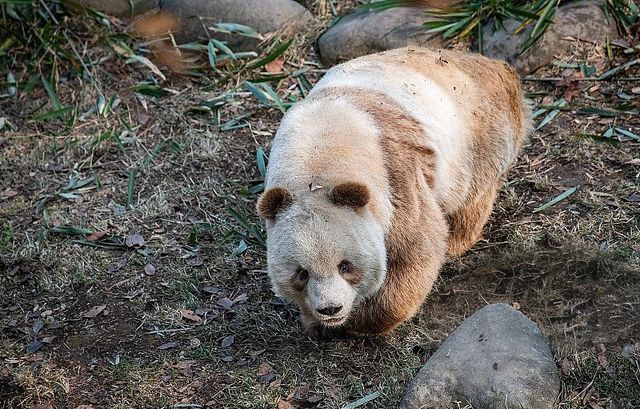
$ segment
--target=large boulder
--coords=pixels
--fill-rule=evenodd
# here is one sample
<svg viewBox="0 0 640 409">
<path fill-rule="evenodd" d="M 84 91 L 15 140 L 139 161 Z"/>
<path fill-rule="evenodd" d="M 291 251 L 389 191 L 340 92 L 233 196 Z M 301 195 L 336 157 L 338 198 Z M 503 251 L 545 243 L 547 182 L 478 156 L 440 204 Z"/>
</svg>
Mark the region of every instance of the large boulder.
<svg viewBox="0 0 640 409">
<path fill-rule="evenodd" d="M 175 35 L 178 42 L 183 43 L 197 41 L 207 41 L 210 37 L 226 41 L 228 46 L 235 51 L 244 51 L 254 49 L 260 41 L 254 38 L 237 35 L 223 34 L 207 29 L 217 23 L 234 23 L 249 26 L 260 34 L 264 34 L 282 30 L 290 34 L 299 32 L 309 25 L 313 18 L 310 12 L 293 0 L 161 0 L 161 10 L 177 17 L 179 21 L 179 30 Z"/>
<path fill-rule="evenodd" d="M 520 48 L 525 42 L 532 31 L 535 24 L 530 24 L 528 28 L 517 34 L 513 34 L 522 22 L 515 19 L 504 20 L 504 28 L 494 32 L 492 24 L 487 24 L 483 29 L 483 54 L 488 56 L 505 60 L 511 64 L 522 74 L 529 74 L 541 67 L 550 64 L 556 56 L 565 56 L 571 53 L 572 41 L 566 37 L 571 37 L 589 42 L 604 44 L 606 38 L 615 38 L 617 34 L 615 23 L 607 19 L 602 8 L 602 1 L 587 1 L 567 4 L 558 8 L 553 24 L 549 26 L 545 33 L 522 55 L 518 55 Z"/>
<path fill-rule="evenodd" d="M 343 17 L 319 37 L 317 44 L 318 53 L 323 64 L 330 66 L 360 56 L 390 49 L 408 46 L 439 47 L 445 42 L 440 36 L 427 33 L 423 24 L 429 20 L 421 8 L 414 7 L 398 7 L 381 11 L 369 10 L 358 10 Z"/>
<path fill-rule="evenodd" d="M 157 9 L 159 6 L 159 0 L 111 0 L 107 1 L 101 0 L 63 0 L 63 5 L 73 11 L 78 11 L 84 8 L 91 8 L 102 12 L 106 14 L 118 17 L 130 17 L 145 13 L 151 10 Z"/>
<path fill-rule="evenodd" d="M 525 316 L 507 304 L 492 304 L 481 309 L 465 320 L 445 341 L 419 372 L 408 388 L 401 404 L 400 409 L 445 409 L 470 405 L 475 408 L 506 408 L 549 409 L 555 408 L 555 401 L 560 391 L 560 382 L 553 356 L 544 337 L 536 325 Z"/>
</svg>

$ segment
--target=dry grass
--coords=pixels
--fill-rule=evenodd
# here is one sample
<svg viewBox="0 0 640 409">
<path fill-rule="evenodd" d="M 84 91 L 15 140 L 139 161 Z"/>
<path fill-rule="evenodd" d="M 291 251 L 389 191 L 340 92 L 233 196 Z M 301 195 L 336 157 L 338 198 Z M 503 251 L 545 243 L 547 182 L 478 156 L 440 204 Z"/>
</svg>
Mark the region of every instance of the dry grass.
<svg viewBox="0 0 640 409">
<path fill-rule="evenodd" d="M 337 408 L 371 393 L 382 393 L 365 407 L 392 408 L 419 367 L 463 319 L 488 302 L 506 302 L 517 306 L 540 326 L 549 339 L 563 373 L 562 408 L 640 406 L 638 394 L 640 324 L 637 319 L 640 306 L 640 232 L 637 196 L 640 165 L 637 141 L 620 136 L 606 142 L 579 134 L 602 135 L 611 126 L 639 133 L 639 117 L 624 112 L 616 117 L 577 113 L 578 105 L 619 109 L 624 102 L 636 105 L 638 81 L 581 82 L 568 111 L 561 112 L 532 138 L 501 193 L 484 240 L 467 256 L 450 261 L 420 314 L 390 337 L 316 342 L 303 337 L 294 308 L 272 298 L 260 236 L 263 231 L 252 210 L 261 178 L 255 150 L 268 147 L 282 113 L 274 104 L 264 107 L 241 83 L 265 70 L 244 70 L 222 85 L 212 82 L 220 73 L 194 80 L 173 75 L 158 85 L 175 91 L 161 97 L 142 96 L 132 88 L 153 74 L 115 59 L 99 73 L 99 83 L 123 101 L 105 116 L 91 115 L 60 134 L 65 124 L 58 120 L 33 123 L 25 113 L 49 101 L 45 91 L 36 89 L 28 98 L 1 98 L 0 110 L 16 127 L 0 135 L 0 313 L 0 406 L 10 408 L 56 405 L 106 407 L 191 407 L 274 408 L 281 399 L 299 407 Z M 301 68 L 311 83 L 323 74 L 308 44 L 318 27 L 299 37 L 283 55 L 285 77 L 271 84 L 283 102 L 303 97 L 302 79 L 291 75 Z M 541 106 L 565 96 L 567 87 L 547 81 L 525 82 L 532 99 Z M 567 61 L 585 61 L 603 71 L 627 58 L 620 51 L 615 62 L 607 62 L 603 51 L 583 43 Z M 71 80 L 59 88 L 60 101 L 71 101 L 75 95 L 92 95 L 92 85 Z M 211 113 L 194 113 L 190 108 L 226 94 L 227 103 Z M 575 185 L 578 191 L 545 212 L 532 211 Z M 100 238 L 76 231 L 62 234 L 54 227 L 71 226 L 105 234 Z M 579 70 L 553 67 L 537 76 L 566 76 Z M 146 240 L 142 248 L 126 247 L 125 239 L 138 233 Z M 95 178 L 82 188 L 64 190 L 71 180 L 81 181 Z M 45 342 L 36 353 L 25 352 L 34 340 Z M 179 310 L 194 310 L 200 319 L 184 319 Z M 95 306 L 106 306 L 97 316 L 84 316 Z M 331 12 L 314 3 L 318 14 L 330 18 Z M 231 121 L 238 127 L 222 132 L 219 125 Z M 639 76 L 636 67 L 623 76 Z"/>
</svg>

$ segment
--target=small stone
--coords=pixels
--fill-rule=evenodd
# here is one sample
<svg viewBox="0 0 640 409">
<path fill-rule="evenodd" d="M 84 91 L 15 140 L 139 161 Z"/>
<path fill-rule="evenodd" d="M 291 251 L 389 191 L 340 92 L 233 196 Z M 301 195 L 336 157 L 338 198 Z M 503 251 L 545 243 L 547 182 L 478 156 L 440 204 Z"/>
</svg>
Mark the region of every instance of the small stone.
<svg viewBox="0 0 640 409">
<path fill-rule="evenodd" d="M 464 321 L 444 342 L 422 368 L 409 386 L 400 406 L 401 409 L 415 409 L 419 408 L 442 409 L 449 408 L 457 401 L 464 405 L 480 408 L 509 407 L 535 409 L 552 409 L 560 388 L 560 382 L 554 359 L 545 339 L 535 323 L 507 304 L 491 304 L 478 311 Z"/>
<path fill-rule="evenodd" d="M 523 75 L 532 73 L 539 68 L 549 64 L 558 56 L 570 55 L 573 44 L 566 37 L 572 37 L 583 41 L 604 44 L 607 38 L 617 38 L 617 31 L 613 19 L 607 19 L 602 8 L 603 2 L 594 0 L 566 4 L 558 8 L 553 22 L 539 39 L 526 51 L 522 55 L 518 55 L 519 50 L 531 33 L 536 24 L 531 24 L 524 30 L 517 34 L 513 34 L 517 28 L 521 25 L 521 21 L 516 19 L 508 19 L 503 22 L 504 28 L 494 32 L 492 23 L 488 23 L 483 29 L 483 54 L 493 58 L 504 59 L 516 68 L 519 73 Z"/>
<path fill-rule="evenodd" d="M 396 7 L 381 11 L 371 10 L 359 10 L 343 17 L 320 36 L 317 43 L 319 55 L 323 64 L 329 66 L 364 55 L 386 50 L 408 46 L 415 46 L 436 48 L 441 46 L 445 43 L 441 36 L 428 33 L 423 24 L 434 19 L 425 15 L 422 9 L 414 7 Z"/>
<path fill-rule="evenodd" d="M 303 6 L 292 0 L 219 0 L 215 1 L 205 0 L 162 0 L 161 5 L 161 10 L 177 17 L 179 27 L 175 35 L 176 40 L 181 43 L 197 41 L 207 41 L 211 37 L 226 42 L 232 51 L 240 51 L 255 50 L 261 39 L 234 34 L 226 34 L 209 29 L 219 23 L 233 23 L 248 26 L 260 34 L 265 34 L 284 30 L 290 35 L 301 31 L 313 20 L 313 16 Z"/>
</svg>

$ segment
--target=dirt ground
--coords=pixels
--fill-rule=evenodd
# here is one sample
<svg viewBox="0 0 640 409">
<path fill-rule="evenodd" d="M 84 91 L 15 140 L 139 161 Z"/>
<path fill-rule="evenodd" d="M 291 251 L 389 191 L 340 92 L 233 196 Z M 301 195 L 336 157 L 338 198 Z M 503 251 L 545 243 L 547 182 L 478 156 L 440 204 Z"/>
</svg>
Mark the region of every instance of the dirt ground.
<svg viewBox="0 0 640 409">
<path fill-rule="evenodd" d="M 215 72 L 195 79 L 169 74 L 166 81 L 156 80 L 166 90 L 162 96 L 142 95 L 135 86 L 155 75 L 151 71 L 116 58 L 105 62 L 98 76 L 102 89 L 122 102 L 104 115 L 90 114 L 68 126 L 63 120 L 32 121 L 31 114 L 48 103 L 46 91 L 36 88 L 27 97 L 0 98 L 0 114 L 14 125 L 0 134 L 0 408 L 80 408 L 206 407 L 217 408 L 340 408 L 367 395 L 372 399 L 365 408 L 388 408 L 396 406 L 408 382 L 444 339 L 467 316 L 488 303 L 509 302 L 538 324 L 549 340 L 564 382 L 558 408 L 640 408 L 640 195 L 640 72 L 637 65 L 603 82 L 581 78 L 579 62 L 595 68 L 598 75 L 633 58 L 618 47 L 612 62 L 598 45 L 576 44 L 576 52 L 524 81 L 529 97 L 541 108 L 564 98 L 569 102 L 549 119 L 553 107 L 535 119 L 550 121 L 534 133 L 501 192 L 484 238 L 471 252 L 446 264 L 436 287 L 417 316 L 388 337 L 317 342 L 303 336 L 295 308 L 274 297 L 266 274 L 264 231 L 253 210 L 262 178 L 259 148 L 267 152 L 282 113 L 275 105 L 265 107 L 235 79 L 220 86 L 209 86 Z M 271 84 L 285 102 L 304 97 L 304 81 L 292 74 L 301 69 L 312 84 L 323 73 L 309 44 L 311 36 L 297 38 L 294 49 L 280 58 L 285 76 Z M 96 89 L 85 78 L 68 76 L 57 89 L 61 101 L 78 101 L 86 107 L 96 102 Z M 224 106 L 208 111 L 190 109 L 224 94 Z M 574 187 L 575 192 L 542 212 L 535 210 Z"/>
</svg>

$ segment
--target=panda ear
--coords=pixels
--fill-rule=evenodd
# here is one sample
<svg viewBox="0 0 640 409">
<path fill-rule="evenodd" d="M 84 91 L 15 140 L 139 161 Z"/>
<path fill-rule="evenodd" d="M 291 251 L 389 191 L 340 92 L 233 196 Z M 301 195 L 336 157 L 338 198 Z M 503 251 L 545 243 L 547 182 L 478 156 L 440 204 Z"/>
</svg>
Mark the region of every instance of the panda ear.
<svg viewBox="0 0 640 409">
<path fill-rule="evenodd" d="M 274 187 L 267 190 L 259 197 L 256 208 L 259 216 L 264 219 L 273 220 L 277 215 L 279 213 L 289 207 L 293 202 L 293 196 L 286 188 L 278 187 Z"/>
<path fill-rule="evenodd" d="M 347 182 L 338 185 L 333 188 L 329 194 L 329 199 L 334 205 L 341 206 L 348 206 L 356 209 L 366 206 L 370 199 L 370 192 L 366 185 L 356 182 Z"/>
</svg>

